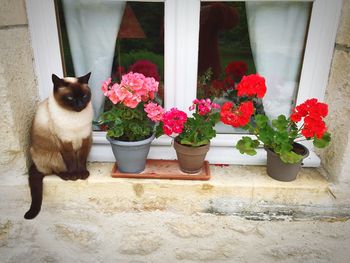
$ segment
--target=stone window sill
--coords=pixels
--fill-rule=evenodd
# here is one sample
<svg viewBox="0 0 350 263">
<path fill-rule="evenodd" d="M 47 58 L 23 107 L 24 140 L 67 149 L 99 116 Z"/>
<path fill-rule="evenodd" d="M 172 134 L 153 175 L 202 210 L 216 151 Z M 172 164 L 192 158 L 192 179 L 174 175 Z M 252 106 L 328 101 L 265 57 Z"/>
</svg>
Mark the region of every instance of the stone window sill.
<svg viewBox="0 0 350 263">
<path fill-rule="evenodd" d="M 65 181 L 56 176 L 47 176 L 44 180 L 44 197 L 43 206 L 58 205 L 76 203 L 80 209 L 85 208 L 107 213 L 134 211 L 146 211 L 163 210 L 187 213 L 204 212 L 226 214 L 270 212 L 275 210 L 279 213 L 289 213 L 296 210 L 306 212 L 317 213 L 326 207 L 332 207 L 335 198 L 329 188 L 329 183 L 321 174 L 319 169 L 311 168 L 303 168 L 294 182 L 279 182 L 267 176 L 265 166 L 241 166 L 237 165 L 219 166 L 210 165 L 211 177 L 210 181 L 197 181 L 153 179 L 134 179 L 112 178 L 110 174 L 114 163 L 89 163 L 90 176 L 87 180 Z M 11 176 L 3 176 L 0 189 L 5 196 L 16 196 L 16 200 L 22 200 L 29 205 L 30 195 L 26 176 Z"/>
</svg>

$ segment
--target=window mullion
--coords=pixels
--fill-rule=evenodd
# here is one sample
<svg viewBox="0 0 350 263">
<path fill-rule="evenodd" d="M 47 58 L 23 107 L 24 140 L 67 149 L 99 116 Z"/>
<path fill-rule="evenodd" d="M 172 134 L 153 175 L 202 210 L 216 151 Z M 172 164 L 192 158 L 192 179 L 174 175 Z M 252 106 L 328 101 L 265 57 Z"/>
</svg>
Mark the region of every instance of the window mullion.
<svg viewBox="0 0 350 263">
<path fill-rule="evenodd" d="M 310 98 L 316 98 L 320 100 L 324 100 L 325 91 L 327 86 L 328 74 L 330 69 L 337 29 L 341 11 L 342 1 L 340 0 L 335 0 L 331 3 L 327 0 L 315 0 L 313 5 L 308 35 L 305 50 L 303 65 L 301 74 L 297 100 L 297 104 L 299 104 Z"/>
<path fill-rule="evenodd" d="M 165 82 L 166 80 L 165 102 L 166 108 L 176 107 L 182 110 L 187 111 L 193 100 L 196 96 L 198 49 L 199 27 L 200 4 L 199 0 L 190 1 L 186 0 L 170 0 L 165 2 L 165 46 L 166 52 L 165 57 Z"/>
</svg>

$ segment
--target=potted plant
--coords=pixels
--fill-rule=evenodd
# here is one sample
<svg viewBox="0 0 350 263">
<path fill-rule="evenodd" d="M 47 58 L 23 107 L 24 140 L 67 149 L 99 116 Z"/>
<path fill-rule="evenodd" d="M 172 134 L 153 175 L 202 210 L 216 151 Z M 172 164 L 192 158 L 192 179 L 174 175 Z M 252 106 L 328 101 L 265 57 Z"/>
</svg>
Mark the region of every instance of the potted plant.
<svg viewBox="0 0 350 263">
<path fill-rule="evenodd" d="M 104 94 L 112 103 L 112 107 L 99 116 L 98 124 L 107 130 L 107 138 L 111 144 L 118 168 L 119 172 L 130 173 L 140 173 L 145 169 L 145 165 L 151 142 L 154 138 L 155 124 L 161 119 L 164 112 L 163 108 L 158 104 L 155 98 L 159 83 L 152 77 L 145 77 L 143 74 L 130 72 L 122 76 L 120 83 L 112 83 L 111 77 L 102 84 L 102 90 Z"/>
<path fill-rule="evenodd" d="M 328 108 L 326 104 L 320 102 L 314 98 L 306 101 L 295 108 L 290 116 L 281 115 L 276 119 L 270 121 L 268 117 L 264 114 L 254 114 L 255 108 L 252 102 L 246 102 L 237 107 L 235 111 L 232 110 L 232 105 L 224 104 L 221 109 L 221 119 L 225 124 L 235 125 L 249 131 L 256 139 L 248 136 L 244 136 L 238 142 L 236 147 L 242 154 L 255 155 L 256 149 L 262 144 L 267 153 L 267 172 L 270 177 L 282 181 L 291 181 L 295 179 L 301 167 L 302 160 L 307 157 L 309 152 L 307 148 L 298 142 L 302 140 L 312 140 L 315 147 L 322 148 L 326 147 L 329 143 L 331 138 L 323 119 L 328 115 Z M 237 86 L 238 94 L 264 96 L 266 88 L 258 84 L 262 77 L 254 79 L 247 75 Z M 250 120 L 254 117 L 254 121 Z"/>
<path fill-rule="evenodd" d="M 163 114 L 162 120 L 157 128 L 157 137 L 163 134 L 170 136 L 175 135 L 174 141 L 174 145 L 179 163 L 180 168 L 183 172 L 192 174 L 199 172 L 202 168 L 204 160 L 210 146 L 210 140 L 216 136 L 216 132 L 214 128 L 215 124 L 219 122 L 220 118 L 220 114 L 218 110 L 220 107 L 218 104 L 212 103 L 210 99 L 200 99 L 202 100 L 195 99 L 189 109 L 190 111 L 194 111 L 191 117 L 188 117 L 186 113 L 176 108 L 173 108 Z"/>
</svg>

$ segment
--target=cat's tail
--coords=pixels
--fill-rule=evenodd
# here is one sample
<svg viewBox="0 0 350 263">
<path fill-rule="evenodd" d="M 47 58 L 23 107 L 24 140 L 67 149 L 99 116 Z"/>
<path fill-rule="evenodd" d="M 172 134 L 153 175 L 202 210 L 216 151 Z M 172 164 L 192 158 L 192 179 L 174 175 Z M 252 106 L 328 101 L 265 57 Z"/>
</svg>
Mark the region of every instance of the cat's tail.
<svg viewBox="0 0 350 263">
<path fill-rule="evenodd" d="M 32 200 L 30 208 L 26 213 L 24 216 L 25 219 L 32 219 L 36 217 L 39 213 L 41 209 L 43 193 L 43 180 L 44 174 L 38 171 L 34 163 L 32 165 L 29 170 L 29 184 Z"/>
</svg>

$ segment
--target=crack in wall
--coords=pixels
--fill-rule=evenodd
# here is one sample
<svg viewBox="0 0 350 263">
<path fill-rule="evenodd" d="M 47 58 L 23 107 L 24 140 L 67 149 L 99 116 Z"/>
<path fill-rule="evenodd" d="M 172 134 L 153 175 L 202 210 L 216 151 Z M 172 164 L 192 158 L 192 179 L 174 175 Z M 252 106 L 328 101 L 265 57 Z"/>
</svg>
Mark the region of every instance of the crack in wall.
<svg viewBox="0 0 350 263">
<path fill-rule="evenodd" d="M 335 49 L 338 50 L 343 51 L 347 53 L 350 53 L 350 47 L 344 44 L 337 44 L 336 42 L 335 47 Z"/>
<path fill-rule="evenodd" d="M 27 28 L 28 26 L 28 24 L 19 24 L 17 25 L 10 25 L 0 26 L 0 30 L 6 30 L 16 28 Z"/>
</svg>

